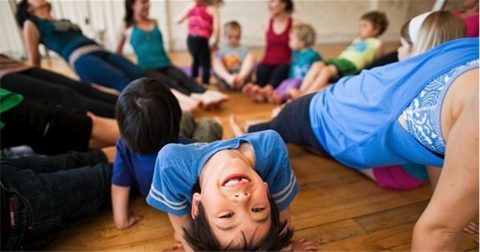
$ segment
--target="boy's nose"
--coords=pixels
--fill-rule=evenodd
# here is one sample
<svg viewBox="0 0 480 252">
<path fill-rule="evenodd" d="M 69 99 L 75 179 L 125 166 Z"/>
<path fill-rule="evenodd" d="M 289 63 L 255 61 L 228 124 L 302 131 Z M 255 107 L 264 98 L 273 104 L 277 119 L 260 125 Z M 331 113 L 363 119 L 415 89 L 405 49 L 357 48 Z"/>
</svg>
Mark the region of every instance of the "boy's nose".
<svg viewBox="0 0 480 252">
<path fill-rule="evenodd" d="M 241 192 L 243 193 L 237 193 L 233 195 L 234 200 L 241 201 L 245 201 L 249 199 L 250 197 L 250 193 L 246 192 Z"/>
</svg>

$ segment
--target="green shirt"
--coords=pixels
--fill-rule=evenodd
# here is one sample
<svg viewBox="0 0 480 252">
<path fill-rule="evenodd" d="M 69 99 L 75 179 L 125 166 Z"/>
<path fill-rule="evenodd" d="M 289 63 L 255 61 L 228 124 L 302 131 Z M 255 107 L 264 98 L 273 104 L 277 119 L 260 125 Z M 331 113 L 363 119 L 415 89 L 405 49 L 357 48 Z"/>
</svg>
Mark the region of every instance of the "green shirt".
<svg viewBox="0 0 480 252">
<path fill-rule="evenodd" d="M 24 98 L 21 94 L 14 93 L 5 89 L 1 88 L 0 91 L 0 114 L 5 112 L 15 107 L 19 104 L 24 100 Z M 5 125 L 5 123 L 0 121 L 0 130 L 1 128 L 2 130 Z"/>
</svg>

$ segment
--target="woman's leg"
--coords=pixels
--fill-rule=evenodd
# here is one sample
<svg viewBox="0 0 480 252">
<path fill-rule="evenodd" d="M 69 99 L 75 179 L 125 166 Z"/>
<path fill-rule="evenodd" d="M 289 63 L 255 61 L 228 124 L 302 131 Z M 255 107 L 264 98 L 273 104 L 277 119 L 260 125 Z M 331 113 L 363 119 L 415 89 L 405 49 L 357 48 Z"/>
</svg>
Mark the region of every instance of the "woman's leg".
<svg viewBox="0 0 480 252">
<path fill-rule="evenodd" d="M 145 73 L 136 65 L 124 57 L 120 55 L 112 53 L 107 52 L 105 56 L 107 62 L 116 67 L 116 68 L 120 70 L 128 76 L 129 76 L 132 81 L 140 78 L 145 77 Z"/>
<path fill-rule="evenodd" d="M 108 87 L 113 88 L 121 92 L 133 79 L 120 69 L 106 61 L 102 55 L 98 53 L 92 53 L 81 57 L 76 61 L 75 65 L 75 69 L 77 73 L 84 81 L 97 84 Z"/>
<path fill-rule="evenodd" d="M 300 87 L 299 91 L 302 92 L 310 87 L 315 80 L 319 74 L 322 68 L 326 66 L 324 62 L 322 61 L 320 61 L 313 64 L 312 65 L 308 71 L 307 74 L 303 80 L 303 81 Z"/>
<path fill-rule="evenodd" d="M 29 75 L 13 73 L 15 74 L 8 74 L 1 79 L 0 82 L 2 87 L 14 92 L 19 93 L 33 100 L 45 100 L 69 109 L 77 109 L 83 111 L 90 111 L 97 115 L 111 118 L 115 118 L 115 105 L 86 97 L 71 89 L 66 86 L 56 84 L 37 78 L 30 77 Z"/>
<path fill-rule="evenodd" d="M 160 81 L 170 88 L 178 91 L 186 95 L 188 95 L 191 93 L 186 89 L 182 88 L 177 81 L 172 78 L 171 78 L 161 70 L 157 69 L 153 70 L 147 70 L 145 71 L 147 76 L 151 78 L 156 79 Z"/>
<path fill-rule="evenodd" d="M 273 72 L 275 68 L 275 67 L 268 65 L 264 64 L 260 64 L 257 69 L 256 74 L 257 80 L 257 84 L 262 87 L 266 86 L 266 85 L 270 84 L 269 82 L 271 78 Z"/>
<path fill-rule="evenodd" d="M 190 35 L 187 39 L 187 46 L 189 51 L 191 55 L 193 60 L 191 68 L 191 77 L 193 78 L 197 78 L 200 65 L 200 61 L 198 56 L 200 51 L 199 50 L 199 45 L 196 37 L 191 37 Z"/>
<path fill-rule="evenodd" d="M 283 81 L 287 79 L 288 77 L 289 72 L 290 64 L 284 64 L 276 66 L 272 73 L 271 78 L 270 76 L 269 84 L 274 88 L 278 87 L 281 83 Z"/>
<path fill-rule="evenodd" d="M 39 68 L 34 68 L 21 72 L 22 76 L 23 75 L 29 76 L 36 79 L 40 79 L 60 86 L 64 86 L 74 90 L 79 93 L 89 98 L 99 100 L 110 104 L 115 106 L 118 96 L 103 92 L 97 89 L 90 86 L 90 84 L 72 79 L 60 74 L 54 72 Z"/>
<path fill-rule="evenodd" d="M 200 86 L 190 78 L 182 71 L 176 67 L 174 66 L 170 66 L 165 69 L 165 74 L 171 78 L 177 81 L 178 85 L 189 92 L 191 92 L 188 94 L 195 93 L 203 93 L 207 90 L 206 89 Z"/>
<path fill-rule="evenodd" d="M 329 65 L 324 67 L 320 70 L 319 74 L 313 83 L 302 91 L 301 90 L 300 95 L 305 95 L 320 91 L 321 90 L 327 87 L 331 78 L 338 77 L 338 73 L 337 68 L 333 65 Z"/>
</svg>

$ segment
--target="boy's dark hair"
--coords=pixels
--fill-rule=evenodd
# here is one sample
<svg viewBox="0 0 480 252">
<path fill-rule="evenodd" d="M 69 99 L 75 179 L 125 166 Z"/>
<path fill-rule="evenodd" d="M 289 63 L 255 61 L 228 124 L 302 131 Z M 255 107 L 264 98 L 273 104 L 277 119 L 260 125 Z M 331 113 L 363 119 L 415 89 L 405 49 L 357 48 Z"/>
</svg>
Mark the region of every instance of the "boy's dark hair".
<svg viewBox="0 0 480 252">
<path fill-rule="evenodd" d="M 269 231 L 265 237 L 257 244 L 252 244 L 246 241 L 247 238 L 243 235 L 244 245 L 222 247 L 213 232 L 208 222 L 202 203 L 200 201 L 198 208 L 198 214 L 196 218 L 192 220 L 192 224 L 190 229 L 183 228 L 185 240 L 194 251 L 280 251 L 292 243 L 292 239 L 294 231 L 286 228 L 287 222 L 281 223 L 278 208 L 274 200 L 269 193 L 268 198 L 271 211 L 270 215 L 271 221 L 271 226 Z M 199 181 L 198 179 L 192 191 L 192 195 L 197 192 L 200 193 L 200 188 Z"/>
<path fill-rule="evenodd" d="M 387 16 L 383 12 L 375 11 L 370 11 L 372 12 L 365 13 L 361 18 L 362 20 L 366 20 L 372 23 L 374 29 L 378 29 L 378 33 L 377 36 L 379 36 L 384 33 L 387 28 L 389 24 Z"/>
<path fill-rule="evenodd" d="M 224 28 L 225 30 L 230 29 L 236 29 L 241 31 L 241 25 L 236 21 L 230 21 L 225 24 L 224 23 Z"/>
<path fill-rule="evenodd" d="M 29 5 L 27 0 L 22 0 L 17 4 L 16 17 L 17 25 L 21 28 L 23 28 L 23 26 L 26 20 L 28 20 L 31 16 L 29 12 L 27 10 Z"/>
<path fill-rule="evenodd" d="M 290 14 L 292 14 L 294 11 L 294 5 L 293 0 L 280 0 L 281 2 L 286 4 L 286 6 L 285 11 Z"/>
<path fill-rule="evenodd" d="M 181 116 L 182 112 L 178 101 L 168 87 L 158 80 L 149 78 L 140 78 L 130 83 L 119 96 L 116 106 L 116 117 L 122 138 L 129 149 L 146 155 L 156 153 L 166 144 L 178 141 Z"/>
</svg>

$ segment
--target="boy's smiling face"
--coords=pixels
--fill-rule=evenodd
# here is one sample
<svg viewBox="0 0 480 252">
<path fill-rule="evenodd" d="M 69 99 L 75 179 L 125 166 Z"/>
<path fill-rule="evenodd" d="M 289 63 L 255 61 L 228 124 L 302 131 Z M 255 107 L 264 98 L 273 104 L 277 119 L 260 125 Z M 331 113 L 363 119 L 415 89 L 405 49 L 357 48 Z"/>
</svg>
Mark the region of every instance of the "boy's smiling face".
<svg viewBox="0 0 480 252">
<path fill-rule="evenodd" d="M 201 194 L 195 193 L 192 200 L 192 219 L 198 215 L 198 206 L 201 202 L 205 210 L 205 214 L 209 224 L 220 243 L 224 246 L 240 244 L 245 240 L 255 244 L 266 235 L 271 226 L 270 205 L 268 198 L 268 186 L 254 170 L 248 162 L 241 158 L 229 158 L 220 163 L 216 169 L 212 169 L 204 178 L 201 182 Z"/>
</svg>

